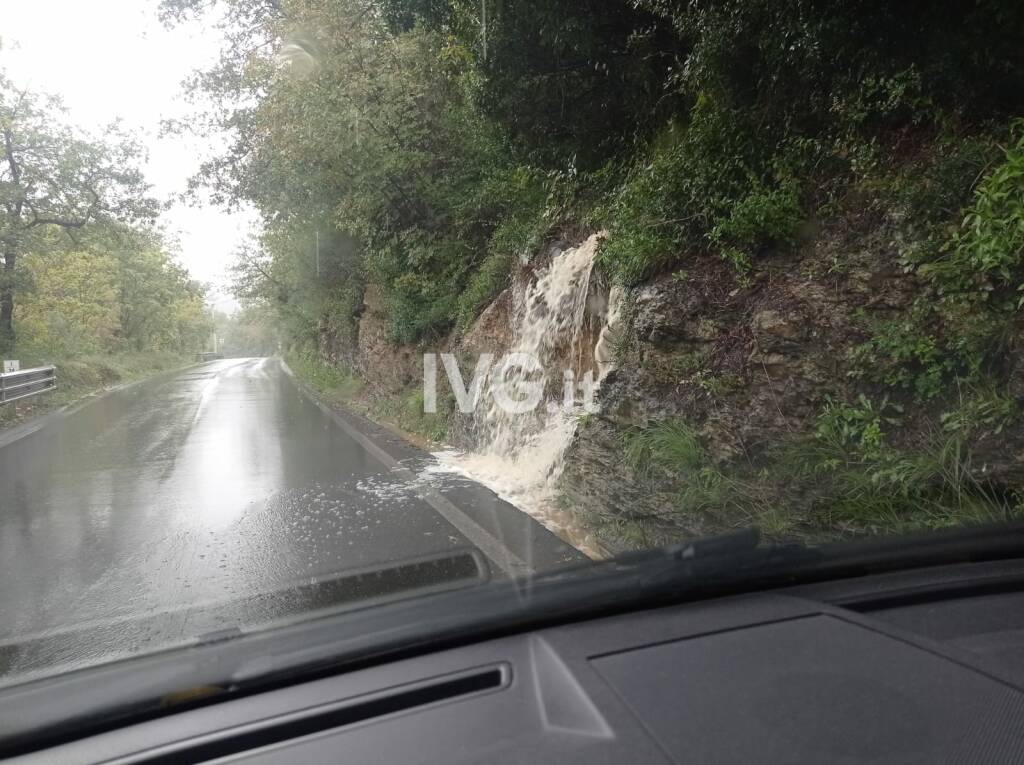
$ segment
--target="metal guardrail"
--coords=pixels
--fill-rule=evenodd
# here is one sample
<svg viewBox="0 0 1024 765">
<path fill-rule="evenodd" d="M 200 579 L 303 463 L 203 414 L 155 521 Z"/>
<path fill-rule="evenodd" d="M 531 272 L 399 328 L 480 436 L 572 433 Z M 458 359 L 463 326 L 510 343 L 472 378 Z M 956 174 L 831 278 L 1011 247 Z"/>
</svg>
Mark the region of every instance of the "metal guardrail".
<svg viewBox="0 0 1024 765">
<path fill-rule="evenodd" d="M 0 374 L 0 404 L 11 402 L 52 390 L 56 388 L 56 366 L 47 366 Z"/>
</svg>

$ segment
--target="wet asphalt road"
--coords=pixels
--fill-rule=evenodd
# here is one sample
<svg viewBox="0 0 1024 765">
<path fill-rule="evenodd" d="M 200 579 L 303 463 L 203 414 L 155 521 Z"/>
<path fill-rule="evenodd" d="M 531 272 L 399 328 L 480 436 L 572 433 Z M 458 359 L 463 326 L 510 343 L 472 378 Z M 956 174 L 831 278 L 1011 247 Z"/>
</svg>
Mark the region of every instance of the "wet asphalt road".
<svg viewBox="0 0 1024 765">
<path fill-rule="evenodd" d="M 0 676 L 46 671 L 60 665 L 74 666 L 114 655 L 187 641 L 202 633 L 291 616 L 306 606 L 288 592 L 353 569 L 473 547 L 473 541 L 423 497 L 423 484 L 488 537 L 507 547 L 509 555 L 535 569 L 579 561 L 581 557 L 533 521 L 481 487 L 454 476 L 422 472 L 430 457 L 365 422 L 353 421 L 361 433 L 356 436 L 301 393 L 277 360 L 233 358 L 195 366 L 104 396 L 0 449 Z M 364 433 L 418 475 L 414 478 L 367 449 Z"/>
</svg>

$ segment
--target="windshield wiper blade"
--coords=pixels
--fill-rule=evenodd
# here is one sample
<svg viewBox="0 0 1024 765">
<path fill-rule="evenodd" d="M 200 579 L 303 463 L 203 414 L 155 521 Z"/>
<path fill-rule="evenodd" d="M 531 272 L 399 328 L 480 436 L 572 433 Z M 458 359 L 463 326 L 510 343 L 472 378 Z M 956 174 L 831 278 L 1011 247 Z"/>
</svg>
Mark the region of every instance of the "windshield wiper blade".
<svg viewBox="0 0 1024 765">
<path fill-rule="evenodd" d="M 69 731 L 103 727 L 168 706 L 182 689 L 204 684 L 225 691 L 230 684 L 230 676 L 208 677 L 205 682 L 181 682 L 170 678 L 191 673 L 188 661 L 164 674 L 142 673 L 128 678 L 119 689 L 122 698 L 111 692 L 112 704 L 106 708 L 84 703 L 72 693 L 58 693 L 29 714 L 24 703 L 6 701 L 33 695 L 33 687 L 74 685 L 84 673 L 116 673 L 119 665 L 174 655 L 176 649 L 214 648 L 298 624 L 404 600 L 474 588 L 490 581 L 490 570 L 480 553 L 472 549 L 459 549 L 444 553 L 310 579 L 258 594 L 128 619 L 104 620 L 0 643 L 0 666 L 19 666 L 19 674 L 0 684 L 0 747 L 19 747 L 43 729 L 58 739 Z M 184 625 L 196 630 L 190 637 L 154 641 L 155 651 L 139 655 L 125 649 L 133 635 L 152 637 L 163 628 L 173 635 Z M 89 646 L 88 661 L 64 663 L 55 674 L 54 657 L 72 657 L 81 646 Z M 103 647 L 115 635 L 119 644 Z"/>
<path fill-rule="evenodd" d="M 1024 557 L 1024 522 L 1014 521 L 989 524 L 923 531 L 902 535 L 863 538 L 830 543 L 813 548 L 821 552 L 818 578 L 836 578 L 840 576 L 855 576 L 939 565 L 990 561 Z"/>
<path fill-rule="evenodd" d="M 672 573 L 691 589 L 701 591 L 709 587 L 739 587 L 747 583 L 760 589 L 797 581 L 803 582 L 853 577 L 923 567 L 1024 557 L 1024 522 L 1013 522 L 919 532 L 911 534 L 843 540 L 817 545 L 807 545 L 795 542 L 763 544 L 758 529 L 750 528 L 734 533 L 671 546 L 646 556 L 625 556 L 622 561 L 668 559 L 678 562 Z"/>
<path fill-rule="evenodd" d="M 667 578 L 675 582 L 678 592 L 695 593 L 735 586 L 746 581 L 760 581 L 773 576 L 790 576 L 794 570 L 803 569 L 820 563 L 824 556 L 820 549 L 797 543 L 763 543 L 761 533 L 756 527 L 749 527 L 733 533 L 699 538 L 646 552 L 630 553 L 616 557 L 609 565 L 626 568 L 643 565 L 649 569 L 652 585 L 657 578 Z"/>
<path fill-rule="evenodd" d="M 490 568 L 477 550 L 458 549 L 442 554 L 401 560 L 391 563 L 307 578 L 248 595 L 216 599 L 134 616 L 96 619 L 30 635 L 22 635 L 0 641 L 0 667 L 18 667 L 18 671 L 0 677 L 0 688 L 12 684 L 134 655 L 133 637 L 145 638 L 154 651 L 232 640 L 254 630 L 263 630 L 349 610 L 365 608 L 399 600 L 486 584 L 490 579 Z M 83 646 L 90 647 L 81 659 Z"/>
<path fill-rule="evenodd" d="M 690 597 L 700 597 L 730 590 L 757 589 L 841 578 L 848 578 L 906 569 L 1024 557 L 1024 522 L 1008 522 L 980 526 L 928 531 L 896 536 L 864 538 L 832 542 L 813 546 L 800 543 L 763 543 L 760 532 L 754 527 L 719 536 L 705 537 L 656 550 L 619 556 L 609 564 L 627 569 L 639 565 L 648 567 L 651 585 L 666 579 L 674 581 L 677 593 Z"/>
</svg>

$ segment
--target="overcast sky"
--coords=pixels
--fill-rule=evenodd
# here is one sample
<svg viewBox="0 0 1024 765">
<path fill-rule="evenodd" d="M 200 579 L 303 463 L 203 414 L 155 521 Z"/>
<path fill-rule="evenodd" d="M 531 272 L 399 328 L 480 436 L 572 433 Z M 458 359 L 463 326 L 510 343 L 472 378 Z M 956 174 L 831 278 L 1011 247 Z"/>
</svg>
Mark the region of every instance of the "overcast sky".
<svg viewBox="0 0 1024 765">
<path fill-rule="evenodd" d="M 156 195 L 165 199 L 182 192 L 202 157 L 216 150 L 216 140 L 159 136 L 161 119 L 186 116 L 189 108 L 183 101 L 181 81 L 194 69 L 212 61 L 220 48 L 220 39 L 215 30 L 196 23 L 167 31 L 158 21 L 153 0 L 0 0 L 0 64 L 19 87 L 60 95 L 68 109 L 68 120 L 92 131 L 118 118 L 139 135 L 150 153 L 146 173 Z M 198 280 L 213 283 L 219 292 L 213 299 L 218 308 L 227 309 L 234 303 L 223 291 L 234 248 L 256 220 L 254 213 L 232 215 L 212 206 L 198 208 L 179 203 L 163 216 L 166 227 L 180 238 L 181 261 Z"/>
</svg>

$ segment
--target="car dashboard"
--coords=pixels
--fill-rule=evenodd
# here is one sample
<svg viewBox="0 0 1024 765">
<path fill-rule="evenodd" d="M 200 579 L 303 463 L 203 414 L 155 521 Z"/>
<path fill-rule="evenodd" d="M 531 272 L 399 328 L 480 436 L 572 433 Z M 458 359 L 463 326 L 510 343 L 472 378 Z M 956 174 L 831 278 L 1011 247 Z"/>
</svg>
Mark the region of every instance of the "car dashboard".
<svg viewBox="0 0 1024 765">
<path fill-rule="evenodd" d="M 17 762 L 237 763 L 546 763 L 953 762 L 1024 762 L 1024 563 L 1006 561 L 924 569 L 717 598 L 543 628 L 403 658 L 167 715 L 20 756 Z"/>
</svg>

